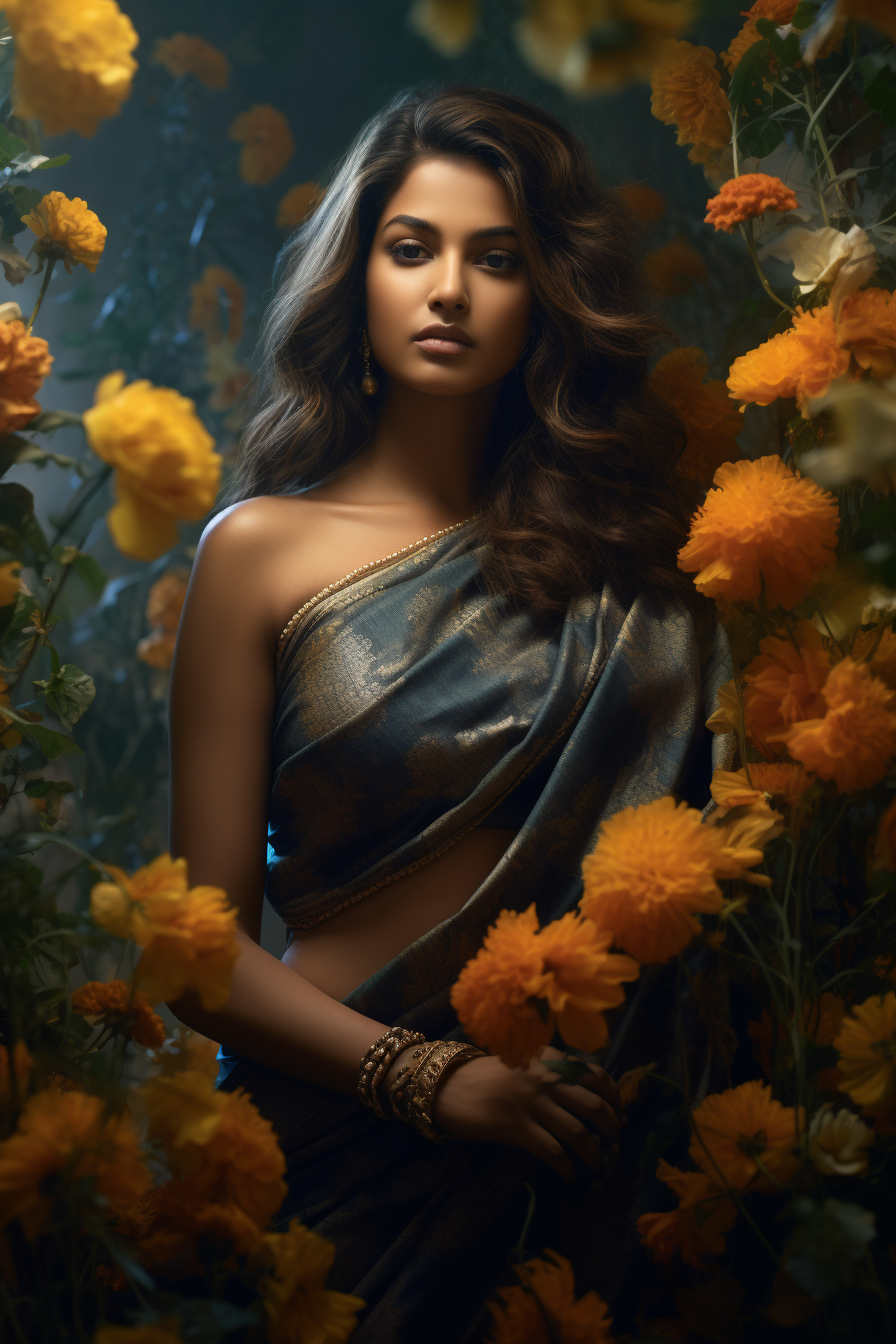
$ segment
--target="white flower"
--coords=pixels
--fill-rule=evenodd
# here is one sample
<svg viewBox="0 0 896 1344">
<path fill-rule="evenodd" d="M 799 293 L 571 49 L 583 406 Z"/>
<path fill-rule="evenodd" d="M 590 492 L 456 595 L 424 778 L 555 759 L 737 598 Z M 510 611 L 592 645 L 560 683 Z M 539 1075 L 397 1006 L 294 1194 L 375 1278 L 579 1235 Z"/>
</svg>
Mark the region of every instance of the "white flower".
<svg viewBox="0 0 896 1344">
<path fill-rule="evenodd" d="M 807 293 L 822 283 L 833 284 L 830 300 L 836 314 L 843 297 L 858 289 L 877 270 L 877 260 L 873 243 L 861 227 L 854 225 L 845 233 L 831 227 L 810 230 L 797 226 L 786 230 L 762 248 L 761 258 L 771 255 L 790 262 L 801 294 Z"/>
<path fill-rule="evenodd" d="M 827 408 L 834 411 L 837 429 L 837 442 L 833 445 L 811 450 L 801 456 L 799 466 L 819 484 L 830 487 L 858 480 L 877 484 L 891 490 L 896 484 L 896 375 L 881 383 L 836 381 L 822 397 L 808 399 L 804 410 L 812 418 Z"/>
<path fill-rule="evenodd" d="M 22 320 L 22 313 L 19 304 L 14 301 L 7 301 L 0 304 L 0 322 L 7 322 L 15 320 Z"/>
<path fill-rule="evenodd" d="M 816 1169 L 822 1174 L 841 1175 L 861 1175 L 867 1170 L 868 1158 L 866 1150 L 873 1141 L 873 1133 L 863 1120 L 845 1107 L 833 1113 L 832 1103 L 825 1103 L 814 1116 L 810 1124 L 808 1139 L 808 1155 Z"/>
</svg>

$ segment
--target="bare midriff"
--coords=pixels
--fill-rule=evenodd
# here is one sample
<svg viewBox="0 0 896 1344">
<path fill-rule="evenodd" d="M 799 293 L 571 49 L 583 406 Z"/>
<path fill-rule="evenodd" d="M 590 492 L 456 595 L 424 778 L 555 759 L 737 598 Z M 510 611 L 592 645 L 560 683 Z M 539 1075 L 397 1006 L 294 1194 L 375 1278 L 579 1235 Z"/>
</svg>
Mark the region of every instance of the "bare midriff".
<svg viewBox="0 0 896 1344">
<path fill-rule="evenodd" d="M 462 836 L 454 845 L 425 866 L 394 881 L 307 930 L 294 930 L 282 961 L 332 998 L 341 999 L 420 937 L 457 912 L 493 870 L 517 833 L 511 829 L 479 827 Z"/>
</svg>

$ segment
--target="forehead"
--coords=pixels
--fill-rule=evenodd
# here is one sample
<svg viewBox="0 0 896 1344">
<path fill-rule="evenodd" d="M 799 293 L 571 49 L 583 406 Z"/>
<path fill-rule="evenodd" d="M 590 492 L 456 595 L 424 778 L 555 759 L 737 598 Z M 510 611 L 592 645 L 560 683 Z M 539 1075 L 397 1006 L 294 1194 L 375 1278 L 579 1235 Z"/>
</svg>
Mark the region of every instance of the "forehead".
<svg viewBox="0 0 896 1344">
<path fill-rule="evenodd" d="M 464 232 L 501 224 L 512 225 L 512 213 L 509 198 L 503 183 L 493 170 L 474 160 L 459 161 L 441 158 L 427 158 L 413 165 L 401 184 L 386 203 L 379 222 L 380 228 L 395 214 L 415 215 L 430 221 L 442 230 Z"/>
</svg>

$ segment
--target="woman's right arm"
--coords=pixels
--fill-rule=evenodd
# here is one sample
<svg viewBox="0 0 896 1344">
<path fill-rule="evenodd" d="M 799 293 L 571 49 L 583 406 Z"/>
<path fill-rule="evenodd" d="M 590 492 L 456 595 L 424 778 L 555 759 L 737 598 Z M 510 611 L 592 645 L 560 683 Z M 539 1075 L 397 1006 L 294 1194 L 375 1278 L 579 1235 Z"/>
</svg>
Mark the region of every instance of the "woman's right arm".
<svg viewBox="0 0 896 1344">
<path fill-rule="evenodd" d="M 229 1001 L 221 1011 L 204 1011 L 195 995 L 187 993 L 169 1007 L 186 1025 L 250 1059 L 281 1072 L 350 1096 L 355 1090 L 361 1057 L 389 1025 L 366 1017 L 324 993 L 259 945 L 266 859 L 277 616 L 266 604 L 271 577 L 283 563 L 282 520 L 263 498 L 240 503 L 218 515 L 206 529 L 198 547 L 178 634 L 170 688 L 170 852 L 187 860 L 190 885 L 221 886 L 237 910 L 240 953 L 234 967 Z M 603 1071 L 590 1075 L 587 1086 L 559 1085 L 537 1061 L 527 1069 L 509 1069 L 497 1059 L 484 1056 L 449 1070 L 435 1097 L 434 1115 L 452 1133 L 472 1140 L 505 1142 L 534 1152 L 568 1181 L 574 1173 L 565 1145 L 593 1167 L 599 1162 L 598 1148 L 584 1120 L 612 1139 L 618 1131 L 618 1093 Z M 293 564 L 302 564 L 297 537 L 293 545 Z"/>
</svg>

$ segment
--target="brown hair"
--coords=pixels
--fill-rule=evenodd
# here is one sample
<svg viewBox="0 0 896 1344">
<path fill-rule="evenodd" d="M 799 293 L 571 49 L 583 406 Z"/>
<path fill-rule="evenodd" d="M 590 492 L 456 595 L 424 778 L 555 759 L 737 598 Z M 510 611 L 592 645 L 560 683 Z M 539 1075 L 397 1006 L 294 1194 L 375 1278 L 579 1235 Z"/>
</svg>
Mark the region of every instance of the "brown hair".
<svg viewBox="0 0 896 1344">
<path fill-rule="evenodd" d="M 676 569 L 675 554 L 686 532 L 687 504 L 669 475 L 687 440 L 682 424 L 646 382 L 648 352 L 655 339 L 671 335 L 660 318 L 643 304 L 633 245 L 634 223 L 613 194 L 599 185 L 583 145 L 549 113 L 516 97 L 480 87 L 404 93 L 366 125 L 331 180 L 319 206 L 281 253 L 281 282 L 265 319 L 262 404 L 246 430 L 229 500 L 293 491 L 322 479 L 365 447 L 371 439 L 377 402 L 362 395 L 359 329 L 364 323 L 364 273 L 377 219 L 412 165 L 425 155 L 477 160 L 497 172 L 508 193 L 531 284 L 533 327 L 525 352 L 502 386 L 483 474 L 476 528 L 487 545 L 483 576 L 490 590 L 533 608 L 562 609 L 574 594 L 610 581 L 621 595 L 681 596 L 693 606 L 694 586 Z"/>
</svg>

